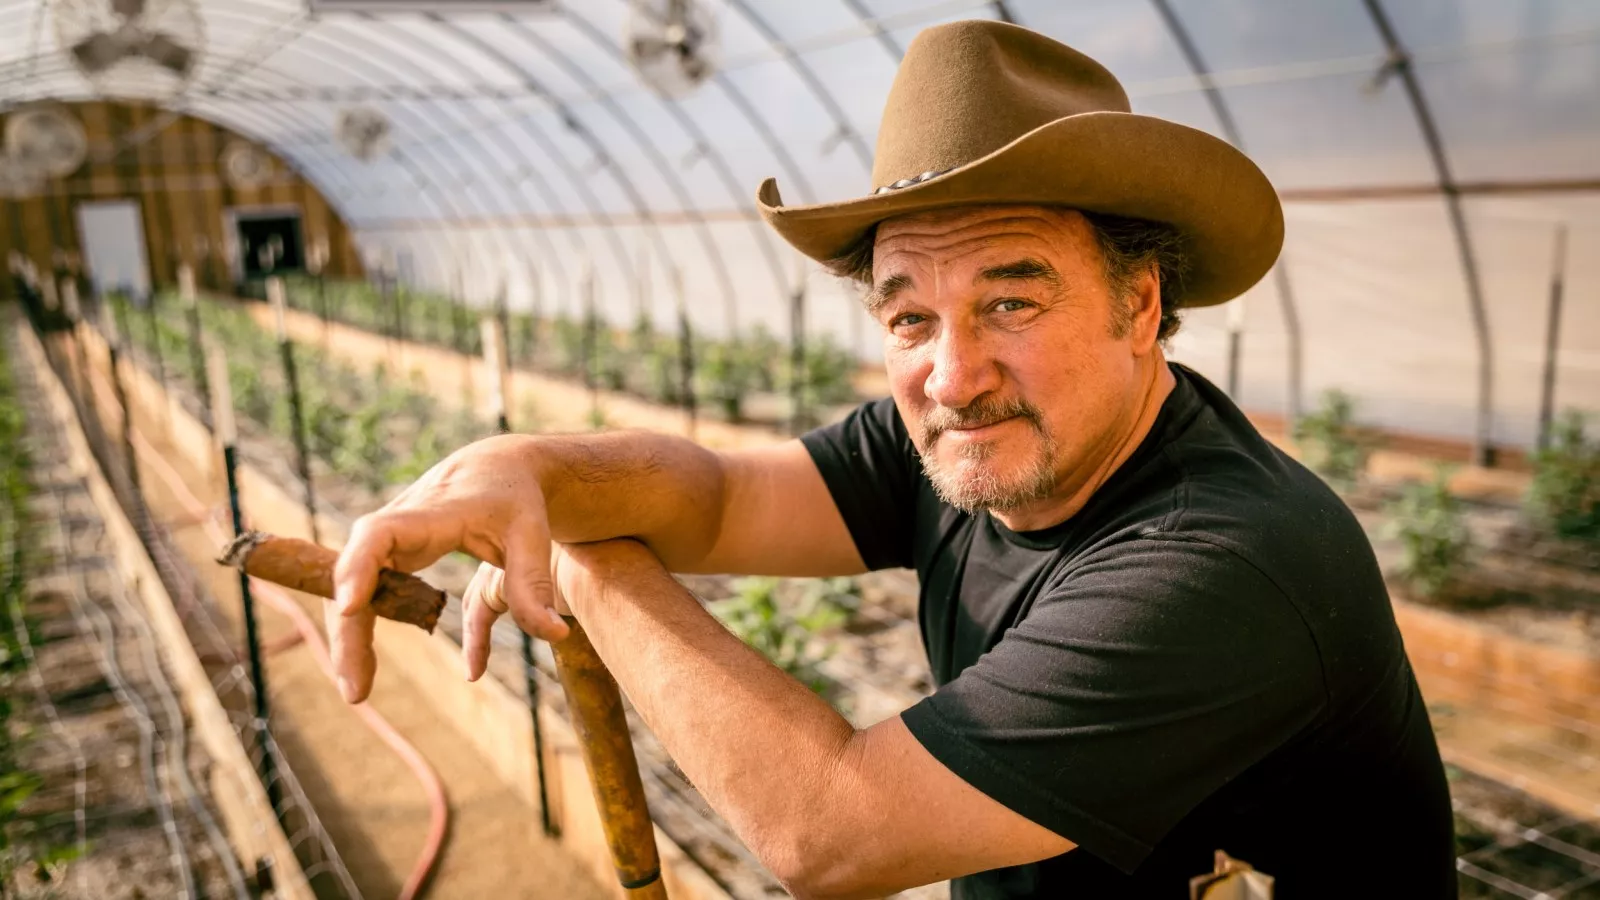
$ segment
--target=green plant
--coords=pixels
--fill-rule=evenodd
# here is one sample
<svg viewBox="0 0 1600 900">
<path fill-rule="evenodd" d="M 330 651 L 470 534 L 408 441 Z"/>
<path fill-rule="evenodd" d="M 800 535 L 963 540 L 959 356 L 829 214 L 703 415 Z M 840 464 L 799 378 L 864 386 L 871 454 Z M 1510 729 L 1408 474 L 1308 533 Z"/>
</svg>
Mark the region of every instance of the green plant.
<svg viewBox="0 0 1600 900">
<path fill-rule="evenodd" d="M 828 335 L 811 339 L 805 348 L 804 365 L 806 404 L 813 409 L 856 401 L 856 390 L 852 379 L 857 366 L 854 356 L 845 348 L 837 344 Z"/>
<path fill-rule="evenodd" d="M 1600 438 L 1590 439 L 1586 434 L 1586 417 L 1576 410 L 1568 410 L 1555 425 L 1547 447 L 1537 452 L 1533 459 L 1533 474 L 1526 503 L 1529 515 L 1538 526 L 1559 537 L 1600 540 Z"/>
<path fill-rule="evenodd" d="M 236 361 L 236 357 L 230 356 L 228 364 L 230 386 L 236 407 L 242 415 L 264 426 L 271 426 L 274 419 L 274 398 L 262 380 L 257 367 L 244 361 Z"/>
<path fill-rule="evenodd" d="M 1397 499 L 1386 506 L 1385 511 L 1392 519 L 1386 527 L 1386 534 L 1401 541 L 1402 557 L 1399 573 L 1413 593 L 1428 599 L 1440 599 L 1459 579 L 1472 544 L 1460 504 L 1448 487 L 1448 470 L 1440 467 L 1432 481 L 1408 484 Z"/>
<path fill-rule="evenodd" d="M 852 615 L 860 608 L 862 598 L 859 585 L 854 578 L 846 577 L 812 579 L 809 583 L 794 620 L 811 632 L 825 632 L 844 626 Z"/>
<path fill-rule="evenodd" d="M 385 425 L 386 411 L 380 406 L 370 406 L 359 411 L 347 425 L 347 433 L 335 462 L 335 468 L 343 474 L 354 479 L 376 494 L 385 486 L 393 458 L 387 439 L 388 433 Z"/>
<path fill-rule="evenodd" d="M 560 371 L 581 375 L 584 366 L 586 337 L 583 322 L 564 315 L 558 315 L 552 324 L 556 355 L 555 366 Z"/>
<path fill-rule="evenodd" d="M 647 379 L 647 396 L 659 403 L 676 405 L 682 402 L 682 377 L 681 344 L 675 336 L 657 335 L 646 350 L 644 363 Z"/>
<path fill-rule="evenodd" d="M 513 365 L 528 365 L 539 357 L 539 322 L 533 315 L 525 313 L 508 313 L 506 320 L 506 339 L 510 361 Z"/>
<path fill-rule="evenodd" d="M 738 422 L 743 419 L 744 402 L 749 391 L 755 386 L 757 373 L 748 356 L 738 344 L 719 342 L 706 346 L 697 374 L 703 383 L 700 389 L 720 408 L 729 421 Z"/>
<path fill-rule="evenodd" d="M 349 416 L 342 406 L 324 394 L 316 397 L 308 406 L 307 429 L 312 453 L 332 464 L 338 457 L 346 436 Z"/>
<path fill-rule="evenodd" d="M 391 467 L 387 475 L 387 481 L 399 483 L 408 483 L 416 480 L 448 454 L 448 449 L 438 430 L 431 424 L 425 424 L 419 431 L 405 459 Z"/>
<path fill-rule="evenodd" d="M 817 634 L 841 626 L 859 602 L 859 593 L 852 579 L 823 579 L 813 582 L 796 613 L 790 614 L 778 603 L 779 578 L 751 577 L 734 581 L 734 597 L 710 604 L 709 609 L 733 633 L 782 669 L 818 693 L 825 693 L 830 683 L 818 668 L 834 650 L 831 646 L 822 645 L 816 640 Z"/>
<path fill-rule="evenodd" d="M 772 333 L 763 324 L 757 324 L 748 333 L 743 342 L 747 358 L 752 362 L 751 369 L 756 388 L 765 392 L 774 391 L 777 387 L 780 362 L 785 359 L 786 350 Z"/>
<path fill-rule="evenodd" d="M 1300 448 L 1303 462 L 1337 490 L 1348 491 L 1356 486 L 1365 468 L 1370 451 L 1369 443 L 1360 436 L 1353 422 L 1354 399 L 1343 391 L 1332 389 L 1323 393 L 1318 410 L 1297 420 L 1293 429 L 1293 439 Z"/>
<path fill-rule="evenodd" d="M 594 357 L 592 363 L 592 369 L 599 384 L 610 390 L 621 391 L 626 389 L 628 372 L 632 355 L 629 348 L 618 341 L 614 332 L 603 321 L 597 321 L 592 325 L 594 337 Z"/>
</svg>

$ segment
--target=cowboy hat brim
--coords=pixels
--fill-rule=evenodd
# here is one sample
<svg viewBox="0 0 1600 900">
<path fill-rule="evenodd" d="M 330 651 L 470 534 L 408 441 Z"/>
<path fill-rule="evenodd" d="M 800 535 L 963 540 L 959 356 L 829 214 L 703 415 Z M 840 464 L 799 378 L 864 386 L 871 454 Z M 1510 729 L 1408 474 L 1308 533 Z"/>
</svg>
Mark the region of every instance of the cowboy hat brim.
<svg viewBox="0 0 1600 900">
<path fill-rule="evenodd" d="M 1181 231 L 1190 265 L 1176 296 L 1183 307 L 1206 306 L 1224 302 L 1245 292 L 1269 271 L 1281 249 L 1284 227 L 1281 205 L 1271 183 L 1250 159 L 1227 143 L 1204 132 L 1158 118 L 1123 112 L 1099 111 L 1063 117 L 1039 127 L 979 159 L 916 184 L 852 200 L 803 206 L 784 206 L 774 179 L 763 181 L 756 198 L 764 219 L 799 252 L 822 263 L 848 252 L 875 225 L 892 217 L 954 206 L 1020 204 L 1051 205 L 1167 223 Z"/>
</svg>

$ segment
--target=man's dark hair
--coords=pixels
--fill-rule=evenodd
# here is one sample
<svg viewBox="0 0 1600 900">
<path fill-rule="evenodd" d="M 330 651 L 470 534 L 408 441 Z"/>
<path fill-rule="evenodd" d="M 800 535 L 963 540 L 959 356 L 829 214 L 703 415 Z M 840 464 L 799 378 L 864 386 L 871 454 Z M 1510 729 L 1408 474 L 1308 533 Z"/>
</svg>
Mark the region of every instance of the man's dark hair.
<svg viewBox="0 0 1600 900">
<path fill-rule="evenodd" d="M 1161 287 L 1161 315 L 1157 339 L 1164 341 L 1177 332 L 1181 323 L 1177 300 L 1189 265 L 1181 233 L 1172 225 L 1141 219 L 1079 210 L 1093 227 L 1105 264 L 1105 275 L 1115 297 L 1125 299 L 1132 293 L 1138 275 L 1156 265 Z M 868 287 L 872 285 L 873 252 L 877 227 L 873 226 L 846 251 L 823 264 L 833 274 Z M 1131 310 L 1124 304 L 1114 319 L 1117 336 L 1124 335 L 1131 324 Z"/>
</svg>

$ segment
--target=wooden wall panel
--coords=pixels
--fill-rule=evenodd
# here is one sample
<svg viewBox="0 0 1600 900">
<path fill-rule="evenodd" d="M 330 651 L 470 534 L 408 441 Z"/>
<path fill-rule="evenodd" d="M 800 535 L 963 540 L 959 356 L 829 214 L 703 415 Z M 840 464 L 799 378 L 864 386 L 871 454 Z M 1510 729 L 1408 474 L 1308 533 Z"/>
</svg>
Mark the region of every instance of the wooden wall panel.
<svg viewBox="0 0 1600 900">
<path fill-rule="evenodd" d="M 209 248 L 206 254 L 207 284 L 214 287 L 229 283 L 230 277 L 227 262 L 223 254 L 224 244 L 221 239 L 222 211 L 229 202 L 225 179 L 206 179 L 200 190 Z M 188 124 L 191 129 L 193 164 L 197 170 L 216 167 L 220 152 L 213 127 L 209 121 L 191 120 Z"/>
<path fill-rule="evenodd" d="M 152 141 L 163 163 L 161 189 L 170 198 L 168 204 L 168 229 L 170 233 L 170 253 L 175 266 L 178 260 L 193 257 L 196 219 L 194 201 L 198 192 L 189 189 L 191 183 L 187 174 L 192 170 L 191 155 L 185 142 L 184 119 L 173 119 Z"/>
<path fill-rule="evenodd" d="M 220 153 L 231 141 L 243 138 L 210 122 L 140 104 L 91 102 L 62 104 L 83 123 L 91 147 L 88 161 L 70 176 L 49 181 L 38 194 L 1 201 L 7 207 L 0 215 L 0 257 L 16 249 L 32 260 L 42 274 L 53 270 L 58 248 L 81 260 L 76 208 L 80 202 L 131 198 L 139 203 L 144 225 L 148 268 L 155 288 L 175 287 L 178 263 L 186 259 L 195 265 L 202 286 L 225 291 L 233 285 L 225 250 L 224 214 L 227 209 L 257 205 L 296 206 L 300 209 L 303 235 L 307 243 L 325 235 L 333 254 L 326 270 L 331 277 L 362 277 L 361 260 L 351 250 L 347 226 L 317 188 L 273 154 L 275 176 L 265 187 L 243 190 L 228 184 L 220 169 Z M 198 237 L 203 237 L 208 251 L 200 260 Z M 128 142 L 143 129 L 150 133 L 143 141 Z"/>
</svg>

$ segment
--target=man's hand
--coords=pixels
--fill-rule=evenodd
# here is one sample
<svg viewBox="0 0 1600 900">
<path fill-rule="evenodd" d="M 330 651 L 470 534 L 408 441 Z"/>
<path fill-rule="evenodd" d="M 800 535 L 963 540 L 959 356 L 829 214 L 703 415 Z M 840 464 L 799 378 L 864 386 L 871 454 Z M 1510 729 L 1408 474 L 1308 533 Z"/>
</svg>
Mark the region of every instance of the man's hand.
<svg viewBox="0 0 1600 900">
<path fill-rule="evenodd" d="M 606 578 L 617 577 L 625 580 L 644 570 L 664 571 L 664 567 L 645 546 L 628 538 L 591 543 L 552 546 L 552 580 L 555 592 L 554 609 L 559 616 L 573 615 L 568 597 L 581 597 L 585 592 L 599 589 Z M 462 646 L 468 680 L 475 681 L 483 675 L 491 649 L 491 631 L 500 615 L 508 611 L 504 595 L 505 571 L 485 562 L 478 569 L 463 595 L 464 627 Z"/>
<path fill-rule="evenodd" d="M 348 702 L 360 702 L 370 691 L 376 663 L 372 646 L 374 617 L 368 605 L 381 567 L 413 572 L 454 551 L 463 551 L 503 572 L 493 605 L 468 603 L 465 642 L 469 674 L 480 675 L 488 648 L 488 627 L 500 610 L 509 611 L 523 631 L 546 640 L 560 640 L 568 630 L 554 610 L 551 540 L 585 548 L 585 559 L 614 538 L 635 540 L 619 552 L 647 551 L 654 565 L 671 571 L 810 576 L 852 574 L 863 570 L 862 560 L 817 468 L 799 441 L 720 454 L 680 438 L 637 431 L 594 435 L 505 435 L 476 442 L 450 455 L 382 509 L 359 520 L 335 570 L 336 601 L 328 610 L 328 633 L 342 694 Z"/>
<path fill-rule="evenodd" d="M 379 511 L 358 520 L 335 568 L 335 603 L 328 607 L 326 624 L 341 693 L 347 702 L 360 702 L 369 694 L 376 665 L 372 647 L 373 613 L 368 605 L 381 567 L 413 572 L 429 565 L 451 551 L 463 551 L 502 570 L 503 583 L 497 594 L 520 628 L 545 640 L 560 640 L 569 630 L 553 608 L 556 601 L 551 572 L 551 547 L 544 492 L 529 461 L 529 437 L 508 434 L 474 443 L 451 454 Z M 468 608 L 468 628 L 472 627 L 472 608 Z"/>
</svg>

